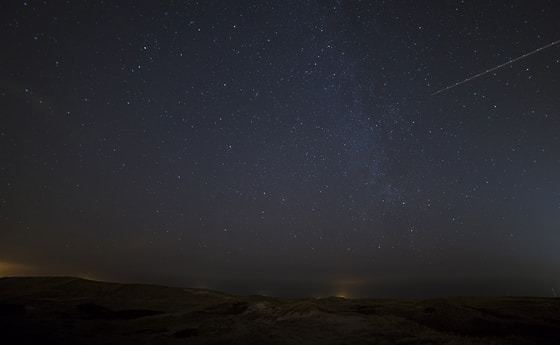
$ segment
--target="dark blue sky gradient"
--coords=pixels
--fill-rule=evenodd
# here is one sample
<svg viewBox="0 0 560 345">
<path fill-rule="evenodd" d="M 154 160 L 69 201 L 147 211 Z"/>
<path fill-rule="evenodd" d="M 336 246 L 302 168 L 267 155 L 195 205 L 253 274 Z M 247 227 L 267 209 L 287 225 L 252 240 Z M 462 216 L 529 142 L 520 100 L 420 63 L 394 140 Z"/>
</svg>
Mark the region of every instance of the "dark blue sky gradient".
<svg viewBox="0 0 560 345">
<path fill-rule="evenodd" d="M 1 21 L 0 86 L 0 275 L 79 275 L 98 279 L 206 287 L 239 293 L 264 293 L 283 296 L 417 297 L 451 295 L 551 295 L 552 287 L 560 291 L 560 50 L 557 45 L 437 95 L 430 94 L 559 39 L 558 5 L 553 1 L 475 5 L 458 1 L 159 1 L 10 1 L 0 4 Z"/>
</svg>

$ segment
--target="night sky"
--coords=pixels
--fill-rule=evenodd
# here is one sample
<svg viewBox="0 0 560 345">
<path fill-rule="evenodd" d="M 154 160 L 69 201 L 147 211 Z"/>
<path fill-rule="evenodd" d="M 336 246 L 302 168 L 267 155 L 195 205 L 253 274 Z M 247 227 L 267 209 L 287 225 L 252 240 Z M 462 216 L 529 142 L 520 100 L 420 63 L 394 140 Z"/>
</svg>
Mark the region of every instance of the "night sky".
<svg viewBox="0 0 560 345">
<path fill-rule="evenodd" d="M 560 43 L 437 94 L 432 94 L 560 39 L 560 4 L 556 1 L 187 1 L 68 1 L 3 1 L 0 5 L 0 275 L 73 275 L 103 280 L 211 288 L 235 293 L 283 296 L 424 297 L 455 295 L 525 295 L 551 296 L 560 291 Z"/>
</svg>

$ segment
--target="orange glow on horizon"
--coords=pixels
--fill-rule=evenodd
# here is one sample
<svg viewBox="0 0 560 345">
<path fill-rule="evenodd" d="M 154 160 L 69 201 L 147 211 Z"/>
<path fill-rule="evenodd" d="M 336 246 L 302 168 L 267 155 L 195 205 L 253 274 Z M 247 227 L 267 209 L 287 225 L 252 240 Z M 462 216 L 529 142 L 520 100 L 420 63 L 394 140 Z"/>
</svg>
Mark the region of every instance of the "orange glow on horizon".
<svg viewBox="0 0 560 345">
<path fill-rule="evenodd" d="M 343 298 L 346 299 L 350 299 L 355 298 L 360 295 L 359 291 L 361 287 L 368 283 L 364 280 L 354 279 L 346 279 L 336 279 L 331 282 L 332 286 L 332 291 L 336 292 L 332 296 Z"/>
<path fill-rule="evenodd" d="M 36 272 L 36 268 L 30 265 L 17 263 L 12 262 L 0 261 L 0 277 L 11 276 L 23 276 L 32 274 Z"/>
<path fill-rule="evenodd" d="M 79 277 L 85 279 L 99 281 L 109 281 L 111 280 L 98 274 L 88 273 L 78 273 L 74 271 L 49 270 L 34 265 L 7 261 L 0 261 L 0 277 L 34 276 L 66 276 Z"/>
</svg>

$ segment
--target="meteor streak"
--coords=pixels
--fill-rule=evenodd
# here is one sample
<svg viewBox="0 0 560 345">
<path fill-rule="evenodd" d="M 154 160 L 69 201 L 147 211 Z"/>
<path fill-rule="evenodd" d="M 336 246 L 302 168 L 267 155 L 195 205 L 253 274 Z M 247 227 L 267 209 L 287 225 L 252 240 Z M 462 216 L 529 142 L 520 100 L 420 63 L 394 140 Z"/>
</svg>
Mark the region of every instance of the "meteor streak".
<svg viewBox="0 0 560 345">
<path fill-rule="evenodd" d="M 477 78 L 491 72 L 529 56 L 559 43 L 560 43 L 560 39 L 549 44 L 539 48 L 515 58 L 508 61 L 504 63 L 470 77 L 466 79 L 451 85 L 432 93 L 431 96 L 436 95 L 443 92 Z"/>
</svg>

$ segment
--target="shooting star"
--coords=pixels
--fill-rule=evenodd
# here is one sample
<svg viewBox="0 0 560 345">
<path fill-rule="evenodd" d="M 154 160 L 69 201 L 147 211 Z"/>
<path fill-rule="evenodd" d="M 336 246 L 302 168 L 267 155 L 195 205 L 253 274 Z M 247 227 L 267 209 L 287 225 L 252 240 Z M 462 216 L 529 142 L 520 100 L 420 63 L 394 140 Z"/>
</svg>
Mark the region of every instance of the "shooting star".
<svg viewBox="0 0 560 345">
<path fill-rule="evenodd" d="M 559 43 L 560 43 L 560 39 L 549 44 L 522 55 L 490 69 L 488 69 L 464 80 L 451 85 L 430 94 L 433 96 L 446 91 L 460 85 L 477 78 L 491 72 L 513 63 L 524 58 L 548 48 Z"/>
</svg>

